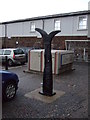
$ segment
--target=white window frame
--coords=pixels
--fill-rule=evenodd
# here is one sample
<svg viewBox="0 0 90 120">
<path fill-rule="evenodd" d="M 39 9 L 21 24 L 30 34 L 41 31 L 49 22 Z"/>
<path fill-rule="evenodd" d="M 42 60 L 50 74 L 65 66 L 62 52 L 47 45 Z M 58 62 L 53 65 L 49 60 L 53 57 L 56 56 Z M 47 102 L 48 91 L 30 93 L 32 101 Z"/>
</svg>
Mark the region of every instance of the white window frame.
<svg viewBox="0 0 90 120">
<path fill-rule="evenodd" d="M 30 25 L 30 32 L 35 32 L 35 22 L 31 22 Z"/>
<path fill-rule="evenodd" d="M 86 30 L 87 28 L 87 16 L 85 15 L 83 16 L 79 16 L 78 19 L 78 30 Z M 80 25 L 80 17 L 82 20 Z"/>
<path fill-rule="evenodd" d="M 61 21 L 59 20 L 54 20 L 54 30 L 61 30 Z"/>
</svg>

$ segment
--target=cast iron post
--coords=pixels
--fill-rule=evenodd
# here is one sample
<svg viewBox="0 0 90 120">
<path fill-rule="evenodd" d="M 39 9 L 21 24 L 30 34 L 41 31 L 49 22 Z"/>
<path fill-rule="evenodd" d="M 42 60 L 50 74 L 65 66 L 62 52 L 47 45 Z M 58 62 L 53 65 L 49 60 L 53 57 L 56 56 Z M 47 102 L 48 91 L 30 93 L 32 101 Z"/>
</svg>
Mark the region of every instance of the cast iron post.
<svg viewBox="0 0 90 120">
<path fill-rule="evenodd" d="M 53 91 L 53 84 L 52 69 L 52 61 L 51 48 L 51 44 L 52 38 L 58 33 L 62 31 L 57 30 L 59 31 L 52 31 L 51 33 L 47 34 L 45 31 L 38 28 L 34 29 L 39 32 L 42 36 L 44 43 L 44 50 L 45 48 L 44 57 L 45 63 L 43 64 L 45 64 L 43 76 L 43 91 L 41 92 L 40 93 L 44 95 L 51 96 L 55 94 Z"/>
</svg>

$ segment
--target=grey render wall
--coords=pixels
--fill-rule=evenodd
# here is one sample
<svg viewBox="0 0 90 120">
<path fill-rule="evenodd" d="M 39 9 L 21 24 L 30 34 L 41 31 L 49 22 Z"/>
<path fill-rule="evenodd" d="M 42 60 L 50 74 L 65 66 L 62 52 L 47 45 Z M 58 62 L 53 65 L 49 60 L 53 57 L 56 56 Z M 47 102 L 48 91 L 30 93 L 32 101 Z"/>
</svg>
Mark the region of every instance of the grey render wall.
<svg viewBox="0 0 90 120">
<path fill-rule="evenodd" d="M 61 22 L 61 31 L 58 35 L 57 33 L 57 36 L 86 36 L 87 34 L 87 29 L 85 30 L 78 30 L 78 24 L 79 16 L 73 16 L 69 17 L 64 17 L 52 19 L 44 20 L 44 30 L 48 32 L 52 31 L 53 29 L 54 31 L 54 21 L 56 20 L 60 20 Z"/>
<path fill-rule="evenodd" d="M 0 37 L 5 37 L 5 25 L 0 25 Z"/>
<path fill-rule="evenodd" d="M 90 15 L 88 15 L 88 36 L 90 39 Z"/>
<path fill-rule="evenodd" d="M 81 30 L 78 29 L 79 17 L 81 16 L 85 16 L 85 15 L 79 15 L 79 16 L 75 16 L 73 17 L 72 30 L 72 35 L 78 36 L 76 35 L 81 36 L 87 36 L 88 32 L 88 30 L 87 29 Z M 87 14 L 86 16 L 87 17 Z M 88 19 L 89 18 L 87 18 L 87 19 Z"/>
<path fill-rule="evenodd" d="M 46 19 L 45 21 L 44 19 L 43 25 L 44 23 L 43 27 L 44 25 L 44 30 L 48 33 L 49 33 L 54 30 L 54 19 Z"/>
<path fill-rule="evenodd" d="M 7 36 L 8 38 L 12 37 L 16 37 L 20 36 L 18 37 L 29 36 L 27 37 L 31 36 L 30 37 L 34 36 L 41 37 L 39 33 L 35 31 L 36 32 L 31 32 L 30 30 L 30 26 L 31 22 L 35 22 L 36 27 L 43 29 L 48 33 L 49 33 L 54 30 L 54 24 L 55 20 L 60 20 L 61 24 L 61 33 L 57 34 L 57 36 L 87 36 L 88 32 L 87 28 L 86 30 L 78 30 L 78 24 L 79 16 L 69 16 L 67 17 L 62 17 L 56 18 L 44 19 L 40 20 L 28 21 L 21 22 L 11 23 L 7 24 Z M 0 37 L 4 36 L 5 32 L 4 33 L 5 28 L 4 30 L 4 25 L 0 25 L 0 32 L 1 30 L 2 27 L 2 34 L 0 33 Z"/>
<path fill-rule="evenodd" d="M 7 24 L 7 37 L 16 37 L 14 36 L 18 37 L 16 36 L 23 36 L 21 37 L 26 36 L 35 36 L 39 33 L 34 32 L 30 32 L 30 23 L 33 21 L 28 22 L 23 22 L 15 23 Z M 42 26 L 43 22 L 44 21 L 40 20 L 38 21 L 34 21 L 32 22 L 35 22 L 36 26 L 42 29 L 43 24 Z M 39 35 L 38 34 L 38 36 L 39 36 Z"/>
<path fill-rule="evenodd" d="M 88 37 L 90 37 L 90 13 L 88 16 Z M 90 10 L 90 0 L 88 3 L 88 10 Z"/>
</svg>

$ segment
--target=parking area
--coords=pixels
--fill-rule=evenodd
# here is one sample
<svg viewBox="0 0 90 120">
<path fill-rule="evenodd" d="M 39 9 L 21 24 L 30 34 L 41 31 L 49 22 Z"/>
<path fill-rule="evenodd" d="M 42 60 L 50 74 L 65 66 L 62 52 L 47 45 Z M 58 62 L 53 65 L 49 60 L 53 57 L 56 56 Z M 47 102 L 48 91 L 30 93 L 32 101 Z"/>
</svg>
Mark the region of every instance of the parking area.
<svg viewBox="0 0 90 120">
<path fill-rule="evenodd" d="M 88 63 L 74 63 L 73 68 L 74 66 L 75 70 L 66 72 L 59 75 L 54 75 L 53 78 L 54 86 L 54 90 L 61 91 L 65 92 L 64 93 L 64 94 L 56 99 L 50 103 L 45 102 L 35 98 L 26 97 L 25 95 L 38 89 L 41 88 L 41 83 L 43 79 L 43 75 L 41 74 L 30 73 L 24 72 L 23 71 L 27 70 L 27 64 L 18 66 L 11 67 L 7 70 L 10 71 L 11 71 L 17 74 L 19 77 L 20 82 L 19 83 L 19 87 L 15 99 L 9 102 L 4 102 L 2 106 L 2 114 L 3 118 L 67 118 L 65 117 L 72 118 L 88 118 Z M 47 99 L 47 98 L 48 97 L 44 98 Z M 38 92 L 37 94 L 39 94 Z M 57 95 L 57 92 L 56 93 Z"/>
</svg>

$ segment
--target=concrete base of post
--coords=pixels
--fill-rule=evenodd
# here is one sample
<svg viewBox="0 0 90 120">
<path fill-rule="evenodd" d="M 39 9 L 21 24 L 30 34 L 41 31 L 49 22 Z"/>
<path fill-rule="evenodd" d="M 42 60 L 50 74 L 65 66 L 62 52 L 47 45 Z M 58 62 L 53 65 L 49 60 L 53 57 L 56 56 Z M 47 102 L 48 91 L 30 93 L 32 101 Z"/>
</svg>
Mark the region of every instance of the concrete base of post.
<svg viewBox="0 0 90 120">
<path fill-rule="evenodd" d="M 51 94 L 44 93 L 43 91 L 40 91 L 39 94 L 47 96 L 52 96 L 56 94 L 56 92 L 54 92 Z"/>
</svg>

